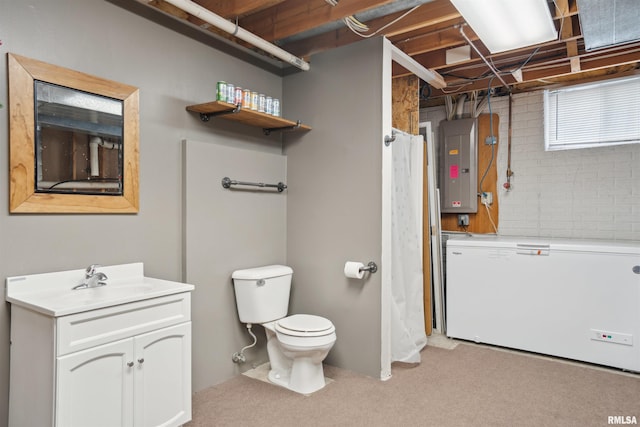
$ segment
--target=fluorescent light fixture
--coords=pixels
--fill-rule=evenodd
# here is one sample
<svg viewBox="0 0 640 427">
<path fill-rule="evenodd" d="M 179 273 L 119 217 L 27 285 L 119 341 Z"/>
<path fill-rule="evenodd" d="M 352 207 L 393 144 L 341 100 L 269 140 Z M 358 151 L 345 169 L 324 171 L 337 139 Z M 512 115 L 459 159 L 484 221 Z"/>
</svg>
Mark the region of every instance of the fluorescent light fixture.
<svg viewBox="0 0 640 427">
<path fill-rule="evenodd" d="M 490 52 L 494 53 L 506 51 L 533 45 L 557 39 L 557 32 L 550 13 L 547 0 L 450 0 Z"/>
</svg>

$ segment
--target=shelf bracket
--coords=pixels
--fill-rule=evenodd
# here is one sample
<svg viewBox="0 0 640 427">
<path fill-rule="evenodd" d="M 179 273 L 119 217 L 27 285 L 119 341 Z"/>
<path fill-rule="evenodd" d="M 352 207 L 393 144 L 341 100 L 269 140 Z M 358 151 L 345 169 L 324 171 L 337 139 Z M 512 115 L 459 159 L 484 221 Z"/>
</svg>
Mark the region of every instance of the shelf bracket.
<svg viewBox="0 0 640 427">
<path fill-rule="evenodd" d="M 225 115 L 238 113 L 241 110 L 242 106 L 241 104 L 237 104 L 235 108 L 216 112 L 206 113 L 200 113 L 200 117 L 201 121 L 205 122 L 209 121 L 211 117 L 213 117 Z"/>
<path fill-rule="evenodd" d="M 299 129 L 301 125 L 301 121 L 297 120 L 296 124 L 291 126 L 280 127 L 272 128 L 263 128 L 263 131 L 265 135 L 270 135 L 271 132 L 276 131 L 287 131 Z"/>
</svg>

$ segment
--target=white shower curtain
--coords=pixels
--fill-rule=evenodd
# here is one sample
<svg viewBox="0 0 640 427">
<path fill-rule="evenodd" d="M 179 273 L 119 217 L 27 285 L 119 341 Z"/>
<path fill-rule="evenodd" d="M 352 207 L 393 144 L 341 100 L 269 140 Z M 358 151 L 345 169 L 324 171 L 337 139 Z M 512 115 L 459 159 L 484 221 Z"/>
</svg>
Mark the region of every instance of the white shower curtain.
<svg viewBox="0 0 640 427">
<path fill-rule="evenodd" d="M 423 137 L 394 130 L 395 139 L 392 143 L 392 155 L 391 230 L 392 247 L 391 252 L 391 297 L 390 309 L 391 361 L 414 363 L 420 362 L 420 351 L 427 343 L 424 320 L 422 246 L 423 174 Z"/>
</svg>

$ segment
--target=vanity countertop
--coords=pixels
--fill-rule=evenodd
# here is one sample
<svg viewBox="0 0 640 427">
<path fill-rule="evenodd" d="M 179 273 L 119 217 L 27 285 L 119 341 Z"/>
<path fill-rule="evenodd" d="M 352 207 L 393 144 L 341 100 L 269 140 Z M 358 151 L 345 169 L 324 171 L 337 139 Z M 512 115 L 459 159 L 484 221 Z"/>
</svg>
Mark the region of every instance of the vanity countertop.
<svg viewBox="0 0 640 427">
<path fill-rule="evenodd" d="M 100 267 L 96 269 L 107 276 L 107 285 L 96 287 L 72 290 L 74 286 L 82 283 L 85 278 L 85 269 L 11 277 L 6 279 L 6 301 L 52 317 L 56 317 L 169 295 L 185 292 L 190 292 L 194 290 L 194 286 L 189 284 L 153 278 L 145 277 L 143 263 L 134 263 Z"/>
</svg>

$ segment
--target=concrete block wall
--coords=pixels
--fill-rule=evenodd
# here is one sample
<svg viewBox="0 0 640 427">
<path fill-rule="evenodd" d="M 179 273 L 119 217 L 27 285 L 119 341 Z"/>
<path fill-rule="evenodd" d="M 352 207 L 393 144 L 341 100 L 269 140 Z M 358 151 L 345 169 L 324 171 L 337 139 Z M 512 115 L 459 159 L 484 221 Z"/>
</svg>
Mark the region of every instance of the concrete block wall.
<svg viewBox="0 0 640 427">
<path fill-rule="evenodd" d="M 513 190 L 507 191 L 501 185 L 506 182 L 508 127 L 508 97 L 503 97 L 491 99 L 491 110 L 500 117 L 498 161 L 499 235 L 507 235 L 628 241 L 640 241 L 640 144 L 546 152 L 544 146 L 543 91 L 513 95 L 512 110 L 512 145 L 511 168 L 514 173 L 511 181 Z M 421 121 L 444 117 L 444 113 L 428 109 L 421 111 Z"/>
</svg>

